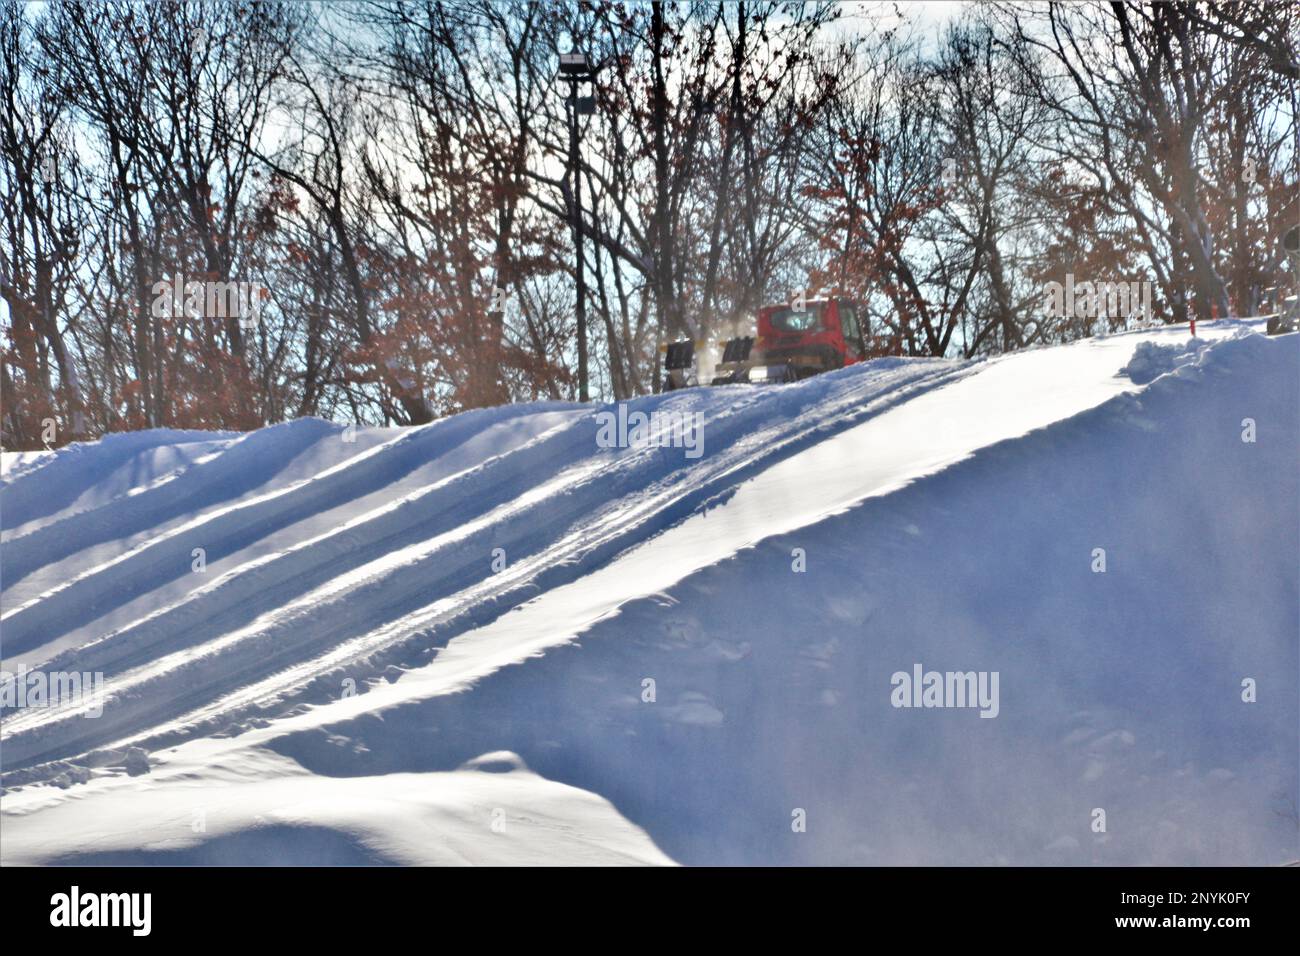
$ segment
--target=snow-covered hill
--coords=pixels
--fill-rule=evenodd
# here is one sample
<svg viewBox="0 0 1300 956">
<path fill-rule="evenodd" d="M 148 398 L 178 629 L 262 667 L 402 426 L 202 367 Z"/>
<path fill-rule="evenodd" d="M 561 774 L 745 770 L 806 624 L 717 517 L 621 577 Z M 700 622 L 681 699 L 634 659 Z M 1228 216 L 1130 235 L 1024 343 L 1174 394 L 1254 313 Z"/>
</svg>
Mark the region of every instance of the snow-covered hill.
<svg viewBox="0 0 1300 956">
<path fill-rule="evenodd" d="M 104 699 L 3 710 L 0 862 L 535 863 L 1274 863 L 1296 858 L 1300 612 L 1300 336 L 1264 337 L 1243 323 L 1105 337 L 983 362 L 884 359 L 783 388 L 733 386 L 636 399 L 629 410 L 700 414 L 701 455 L 670 447 L 603 447 L 597 408 L 551 403 L 484 409 L 415 429 L 354 429 L 307 419 L 245 435 L 160 431 L 118 435 L 51 453 L 7 458 L 0 486 L 0 647 L 5 671 L 103 673 Z M 898 707 L 895 676 L 923 671 L 997 673 L 996 707 Z"/>
</svg>

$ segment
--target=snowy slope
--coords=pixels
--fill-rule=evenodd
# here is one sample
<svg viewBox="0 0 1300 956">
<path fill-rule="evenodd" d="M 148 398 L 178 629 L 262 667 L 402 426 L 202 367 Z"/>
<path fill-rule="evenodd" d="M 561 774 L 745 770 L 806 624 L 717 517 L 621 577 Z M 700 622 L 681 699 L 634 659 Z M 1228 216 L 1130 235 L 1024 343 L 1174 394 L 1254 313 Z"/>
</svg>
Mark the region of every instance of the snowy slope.
<svg viewBox="0 0 1300 956">
<path fill-rule="evenodd" d="M 1298 615 L 1300 342 L 1222 323 L 1189 342 L 1185 327 L 1111 337 L 975 363 L 885 359 L 785 388 L 727 387 L 639 399 L 631 407 L 703 414 L 703 456 L 691 461 L 677 448 L 599 448 L 594 409 L 552 403 L 487 409 L 410 430 L 356 429 L 306 419 L 243 436 L 149 431 L 7 463 L 0 485 L 0 629 L 3 666 L 103 672 L 109 695 L 100 717 L 46 707 L 4 711 L 0 861 L 91 862 L 1273 863 L 1296 857 Z M 1000 673 L 1000 713 L 892 708 L 891 674 L 924 668 Z M 1241 702 L 1241 679 L 1258 681 L 1258 702 Z M 1090 570 L 1097 547 L 1107 550 L 1106 574 Z M 1092 832 L 1094 808 L 1106 809 L 1107 832 Z M 1245 417 L 1256 420 L 1257 441 L 1240 440 Z"/>
</svg>

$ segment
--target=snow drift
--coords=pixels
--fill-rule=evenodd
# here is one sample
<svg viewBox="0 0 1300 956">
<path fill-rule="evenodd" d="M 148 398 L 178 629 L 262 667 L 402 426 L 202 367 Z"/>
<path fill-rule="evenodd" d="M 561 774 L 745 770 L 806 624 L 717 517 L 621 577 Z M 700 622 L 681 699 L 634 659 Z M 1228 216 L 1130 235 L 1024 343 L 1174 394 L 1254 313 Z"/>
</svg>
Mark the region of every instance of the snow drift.
<svg viewBox="0 0 1300 956">
<path fill-rule="evenodd" d="M 309 419 L 241 435 L 149 431 L 8 461 L 0 487 L 0 629 L 4 668 L 103 673 L 107 692 L 99 718 L 76 705 L 3 711 L 2 862 L 1239 864 L 1296 858 L 1300 609 L 1300 336 L 1267 339 L 1241 324 L 1213 323 L 1194 341 L 1178 328 L 1104 338 L 987 361 L 880 360 L 784 388 L 735 386 L 636 399 L 629 408 L 702 416 L 702 456 L 669 447 L 601 448 L 595 408 L 552 403 L 485 409 L 409 430 L 355 429 Z M 998 675 L 999 710 L 893 707 L 891 678 L 922 669 Z"/>
</svg>

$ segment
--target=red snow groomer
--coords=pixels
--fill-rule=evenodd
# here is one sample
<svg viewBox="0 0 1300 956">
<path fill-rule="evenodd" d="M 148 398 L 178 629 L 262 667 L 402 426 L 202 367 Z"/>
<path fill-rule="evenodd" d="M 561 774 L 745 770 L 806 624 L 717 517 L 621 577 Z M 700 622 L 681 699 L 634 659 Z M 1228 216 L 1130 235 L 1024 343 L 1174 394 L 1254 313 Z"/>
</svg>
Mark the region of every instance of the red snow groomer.
<svg viewBox="0 0 1300 956">
<path fill-rule="evenodd" d="M 896 337 L 884 338 L 873 335 L 861 304 L 845 299 L 829 299 L 767 306 L 759 309 L 756 336 L 742 336 L 714 343 L 720 353 L 708 379 L 712 385 L 739 383 L 778 383 L 791 382 L 876 357 L 901 354 L 901 343 Z M 685 340 L 660 347 L 665 354 L 665 391 L 700 384 L 702 368 L 697 366 L 695 348 L 706 349 L 710 343 Z"/>
</svg>

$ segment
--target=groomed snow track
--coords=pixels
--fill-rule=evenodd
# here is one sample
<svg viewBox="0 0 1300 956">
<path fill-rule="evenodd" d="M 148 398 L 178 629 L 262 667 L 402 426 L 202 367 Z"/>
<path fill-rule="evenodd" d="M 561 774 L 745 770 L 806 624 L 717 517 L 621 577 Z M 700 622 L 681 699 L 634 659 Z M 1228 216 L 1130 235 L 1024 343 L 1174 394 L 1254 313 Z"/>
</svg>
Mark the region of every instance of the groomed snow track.
<svg viewBox="0 0 1300 956">
<path fill-rule="evenodd" d="M 1217 516 L 1168 513 L 1174 548 L 1200 546 L 1221 581 L 1244 540 L 1274 555 L 1250 578 L 1254 656 L 1238 669 L 1292 666 L 1277 692 L 1295 705 L 1295 643 L 1295 564 L 1285 567 L 1296 505 L 1296 335 L 1269 340 L 1236 323 L 1215 323 L 1190 343 L 1184 328 L 1118 336 L 975 363 L 885 359 L 784 388 L 726 386 L 634 400 L 631 410 L 699 414 L 703 454 L 692 460 L 676 447 L 600 448 L 596 409 L 549 402 L 471 412 L 415 429 L 356 429 L 309 419 L 239 435 L 158 431 L 116 436 L 13 463 L 0 484 L 0 644 L 5 670 L 102 672 L 108 692 L 100 718 L 74 708 L 5 710 L 2 720 L 5 855 L 20 861 L 79 858 L 67 846 L 38 849 L 36 835 L 69 828 L 70 796 L 115 807 L 124 786 L 167 806 L 168 782 L 231 774 L 287 800 L 277 783 L 444 776 L 448 793 L 465 790 L 455 772 L 494 750 L 541 795 L 554 779 L 618 810 L 588 810 L 616 835 L 618 860 L 649 862 L 909 862 L 929 859 L 936 822 L 954 814 L 926 798 L 880 833 L 844 839 L 854 815 L 821 810 L 838 823 L 795 847 L 753 818 L 818 801 L 773 775 L 850 782 L 884 806 L 902 803 L 862 777 L 860 748 L 836 731 L 822 757 L 807 734 L 830 711 L 879 724 L 890 672 L 963 646 L 999 665 L 990 623 L 1008 616 L 998 601 L 1020 600 L 1022 616 L 1062 617 L 1059 633 L 1004 634 L 1055 661 L 1032 693 L 1013 681 L 1004 693 L 1034 702 L 1037 723 L 1052 711 L 1043 689 L 1091 685 L 1089 666 L 1068 667 L 1049 650 L 1087 655 L 1074 614 L 1098 615 L 1089 597 L 1061 588 L 1054 613 L 1014 585 L 992 595 L 975 569 L 1021 546 L 1040 549 L 1044 569 L 1075 559 L 1046 547 L 1054 510 L 1073 515 L 1057 529 L 1084 556 L 1118 530 L 1089 529 L 1052 484 L 1025 481 L 1017 456 L 1038 455 L 1040 469 L 1122 448 L 1121 475 L 1142 457 L 1161 493 L 1176 496 L 1183 479 L 1228 499 Z M 1178 584 L 1174 560 L 1125 577 L 1123 549 L 1105 580 L 1140 623 L 1157 631 L 1156 656 L 1171 654 L 1150 597 Z M 310 817 L 294 824 L 348 835 L 338 861 L 459 862 L 478 860 L 471 838 L 453 859 L 412 855 L 355 821 Z M 1023 514 L 984 511 L 957 476 L 986 476 L 1000 461 L 1025 498 Z M 1078 723 L 1097 726 L 1061 749 L 1115 735 L 1103 751 L 1139 734 L 1100 690 L 1106 705 Z M 1084 835 L 1039 844 L 1038 826 L 1013 862 L 1078 862 Z M 873 753 L 874 775 L 906 792 L 904 744 L 891 731 Z M 1015 728 L 1026 715 L 1004 701 L 1000 720 L 933 724 L 953 747 L 986 724 Z M 1287 758 L 1260 743 L 1246 747 L 1253 770 L 1285 792 Z M 1088 507 L 1148 495 L 1103 470 L 1088 475 L 1106 488 Z M 258 857 L 257 843 L 235 822 L 214 837 L 238 860 Z M 955 861 L 977 863 L 997 840 L 972 837 L 961 822 Z M 941 625 L 934 607 L 917 606 L 917 578 L 938 574 L 954 590 L 926 589 L 924 600 L 956 608 Z M 1224 406 L 1211 444 L 1181 409 Z M 809 679 L 830 665 L 873 703 L 845 705 L 846 687 Z M 1270 423 L 1241 461 L 1240 420 L 1249 416 Z M 1262 822 L 1239 855 L 1256 862 L 1274 831 Z M 134 747 L 149 755 L 152 773 L 128 778 L 124 756 Z M 1044 743 L 1019 769 L 1045 773 L 1059 755 Z M 1090 751 L 1078 776 L 1090 783 L 1115 763 Z M 676 802 L 653 781 L 676 766 L 685 774 Z M 128 856 L 140 842 L 126 823 L 107 843 Z M 568 845 L 600 858 L 601 839 L 585 832 Z M 918 495 L 946 536 L 911 518 Z M 1100 635 L 1102 663 L 1120 668 L 1112 634 Z M 645 676 L 663 688 L 655 705 L 639 702 Z M 1243 530 L 1271 503 L 1278 526 Z M 792 548 L 807 554 L 810 572 L 791 576 Z M 784 665 L 777 658 L 783 628 L 795 632 Z M 691 645 L 695 670 L 664 649 Z M 1215 863 L 1210 849 L 1191 847 L 1182 857 Z M 1196 614 L 1174 615 L 1183 634 L 1198 627 Z M 1120 374 L 1142 345 L 1142 373 Z M 1075 590 L 1097 586 L 1091 574 L 1069 577 Z M 1017 650 L 999 663 L 1012 676 L 1023 656 Z M 1207 459 L 1198 474 L 1160 473 Z M 1179 606 L 1200 609 L 1205 595 L 1183 595 Z M 664 724 L 644 728 L 639 705 Z M 1218 750 L 1216 768 L 1241 776 Z M 1166 731 L 1185 715 L 1153 718 Z M 946 628 L 949 643 L 917 634 Z M 1163 661 L 1175 677 L 1193 665 Z M 990 793 L 963 793 L 981 807 Z"/>
</svg>

